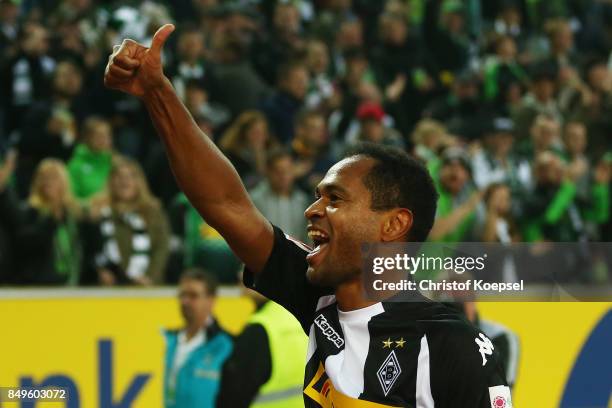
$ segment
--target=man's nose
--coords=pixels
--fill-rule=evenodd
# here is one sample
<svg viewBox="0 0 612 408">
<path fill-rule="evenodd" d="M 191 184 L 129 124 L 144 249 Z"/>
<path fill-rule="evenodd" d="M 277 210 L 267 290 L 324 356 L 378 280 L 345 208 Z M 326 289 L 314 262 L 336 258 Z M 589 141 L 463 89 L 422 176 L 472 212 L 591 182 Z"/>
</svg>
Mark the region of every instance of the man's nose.
<svg viewBox="0 0 612 408">
<path fill-rule="evenodd" d="M 310 220 L 311 219 L 317 217 L 322 217 L 324 214 L 324 210 L 325 206 L 322 202 L 322 198 L 319 198 L 314 202 L 305 210 L 304 214 L 306 218 Z"/>
</svg>

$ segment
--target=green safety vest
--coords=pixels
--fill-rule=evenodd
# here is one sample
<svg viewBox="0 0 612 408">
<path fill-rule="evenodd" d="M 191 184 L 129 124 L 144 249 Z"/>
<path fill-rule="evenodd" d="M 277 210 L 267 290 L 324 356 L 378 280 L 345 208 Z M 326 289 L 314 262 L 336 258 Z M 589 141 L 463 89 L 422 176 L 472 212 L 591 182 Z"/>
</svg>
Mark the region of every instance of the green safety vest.
<svg viewBox="0 0 612 408">
<path fill-rule="evenodd" d="M 281 306 L 269 300 L 262 308 L 251 316 L 248 322 L 259 324 L 265 329 L 268 339 L 271 357 L 271 375 L 269 379 L 260 389 L 257 397 L 251 407 L 262 408 L 302 408 L 304 404 L 302 393 L 303 389 L 305 362 L 308 341 L 299 322 L 287 311 Z"/>
</svg>

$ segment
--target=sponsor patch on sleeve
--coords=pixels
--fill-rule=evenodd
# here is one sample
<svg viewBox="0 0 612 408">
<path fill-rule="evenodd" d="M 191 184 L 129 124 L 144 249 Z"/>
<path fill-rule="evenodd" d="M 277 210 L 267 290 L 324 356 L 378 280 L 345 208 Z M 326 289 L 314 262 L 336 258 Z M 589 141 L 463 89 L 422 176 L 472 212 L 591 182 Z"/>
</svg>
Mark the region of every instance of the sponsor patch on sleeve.
<svg viewBox="0 0 612 408">
<path fill-rule="evenodd" d="M 491 405 L 492 408 L 511 408 L 512 406 L 511 395 L 509 387 L 502 385 L 497 386 L 489 387 L 489 393 Z"/>
</svg>

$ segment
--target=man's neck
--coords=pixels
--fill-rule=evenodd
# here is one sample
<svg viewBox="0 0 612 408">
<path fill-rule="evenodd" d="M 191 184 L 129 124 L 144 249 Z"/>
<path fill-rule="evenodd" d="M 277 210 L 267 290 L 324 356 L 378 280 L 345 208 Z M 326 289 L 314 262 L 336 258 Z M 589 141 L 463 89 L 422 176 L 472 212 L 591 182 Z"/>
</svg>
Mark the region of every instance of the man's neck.
<svg viewBox="0 0 612 408">
<path fill-rule="evenodd" d="M 358 279 L 342 284 L 335 289 L 335 294 L 339 309 L 344 312 L 365 308 L 379 302 L 365 298 L 363 285 L 360 277 Z"/>
<path fill-rule="evenodd" d="M 185 335 L 187 340 L 190 340 L 197 335 L 200 331 L 204 329 L 206 325 L 205 321 L 204 323 L 191 324 L 185 327 Z"/>
</svg>

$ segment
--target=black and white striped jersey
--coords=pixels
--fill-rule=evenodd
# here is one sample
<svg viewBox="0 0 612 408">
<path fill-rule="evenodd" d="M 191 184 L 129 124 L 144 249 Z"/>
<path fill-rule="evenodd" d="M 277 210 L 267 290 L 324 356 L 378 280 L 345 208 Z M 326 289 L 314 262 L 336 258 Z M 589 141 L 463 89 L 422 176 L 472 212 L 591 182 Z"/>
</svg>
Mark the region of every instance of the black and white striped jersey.
<svg viewBox="0 0 612 408">
<path fill-rule="evenodd" d="M 285 307 L 299 320 L 309 338 L 304 385 L 305 407 L 335 407 L 339 408 L 394 407 L 427 408 L 433 407 L 474 408 L 506 408 L 512 406 L 510 393 L 491 341 L 450 308 L 423 298 L 423 302 L 380 302 L 368 307 L 344 313 L 338 309 L 332 289 L 311 285 L 306 276 L 308 247 L 275 228 L 275 243 L 271 254 L 263 271 L 255 277 L 247 270 L 244 276 L 245 284 Z"/>
</svg>

